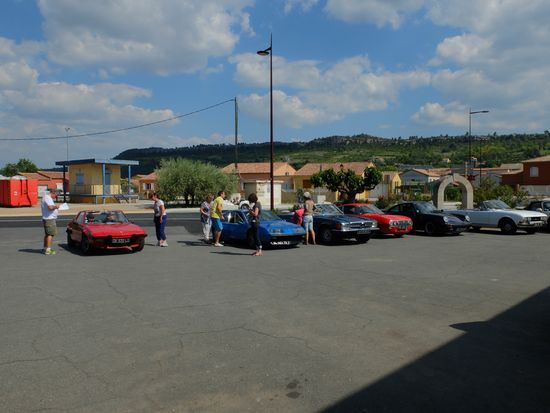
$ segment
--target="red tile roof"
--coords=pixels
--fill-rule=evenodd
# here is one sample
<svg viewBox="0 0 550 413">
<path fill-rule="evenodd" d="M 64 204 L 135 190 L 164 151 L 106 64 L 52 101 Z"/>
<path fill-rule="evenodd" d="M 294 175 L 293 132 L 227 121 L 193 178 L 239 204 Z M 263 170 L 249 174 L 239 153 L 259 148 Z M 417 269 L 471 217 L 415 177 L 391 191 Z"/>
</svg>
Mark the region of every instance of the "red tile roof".
<svg viewBox="0 0 550 413">
<path fill-rule="evenodd" d="M 372 162 L 369 161 L 365 162 L 345 162 L 323 163 L 308 163 L 298 170 L 294 175 L 301 176 L 310 176 L 323 170 L 327 170 L 332 168 L 333 170 L 338 171 L 342 166 L 344 170 L 350 169 L 354 171 L 356 174 L 361 175 L 363 174 L 365 168 L 370 167 L 374 165 Z"/>
<path fill-rule="evenodd" d="M 550 155 L 545 155 L 547 156 L 543 156 L 530 159 L 522 161 L 523 163 L 538 162 L 550 162 Z"/>
<path fill-rule="evenodd" d="M 238 163 L 238 169 L 240 174 L 270 174 L 270 162 L 259 162 L 257 163 Z M 279 169 L 287 169 L 292 176 L 296 170 L 287 162 L 274 162 L 274 173 L 276 176 Z M 231 163 L 221 169 L 225 172 L 229 173 L 233 172 L 235 168 L 235 164 Z M 284 175 L 284 172 L 281 174 Z"/>
</svg>

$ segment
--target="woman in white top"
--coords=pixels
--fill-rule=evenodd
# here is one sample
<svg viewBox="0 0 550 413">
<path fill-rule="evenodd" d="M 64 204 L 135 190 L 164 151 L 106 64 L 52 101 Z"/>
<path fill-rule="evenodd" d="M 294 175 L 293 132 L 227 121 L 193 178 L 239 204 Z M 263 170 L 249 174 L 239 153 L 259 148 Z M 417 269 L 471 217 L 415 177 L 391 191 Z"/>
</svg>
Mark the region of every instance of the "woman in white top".
<svg viewBox="0 0 550 413">
<path fill-rule="evenodd" d="M 158 241 L 157 246 L 166 247 L 168 246 L 166 239 L 165 228 L 167 221 L 167 216 L 165 206 L 163 201 L 159 197 L 157 193 L 152 193 L 151 198 L 154 202 L 153 208 L 154 210 L 154 220 L 156 232 L 156 236 Z"/>
</svg>

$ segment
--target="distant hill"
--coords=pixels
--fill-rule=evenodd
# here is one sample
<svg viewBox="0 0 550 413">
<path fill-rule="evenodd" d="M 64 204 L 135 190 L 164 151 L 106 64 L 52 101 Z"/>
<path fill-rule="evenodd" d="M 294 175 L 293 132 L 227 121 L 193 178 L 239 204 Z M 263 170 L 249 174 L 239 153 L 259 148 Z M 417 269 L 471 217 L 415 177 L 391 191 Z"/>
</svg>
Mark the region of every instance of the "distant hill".
<svg viewBox="0 0 550 413">
<path fill-rule="evenodd" d="M 429 164 L 435 166 L 448 166 L 444 159 L 449 159 L 453 165 L 461 165 L 468 159 L 468 136 L 451 136 L 394 138 L 388 139 L 363 134 L 352 136 L 334 136 L 314 139 L 307 142 L 275 142 L 275 161 L 287 161 L 297 168 L 309 162 L 344 162 L 372 160 L 382 168 L 391 169 L 397 164 Z M 550 133 L 546 131 L 540 134 L 529 134 L 495 135 L 471 138 L 472 156 L 478 158 L 481 149 L 481 161 L 483 165 L 491 167 L 505 163 L 518 162 L 525 159 L 550 154 Z M 131 169 L 136 173 L 150 173 L 159 165 L 161 159 L 179 157 L 211 163 L 218 166 L 224 166 L 235 161 L 235 146 L 227 143 L 222 145 L 198 145 L 189 147 L 169 148 L 153 148 L 130 149 L 118 154 L 114 159 L 140 160 L 140 166 Z M 238 162 L 269 162 L 270 154 L 269 143 L 238 144 Z"/>
</svg>

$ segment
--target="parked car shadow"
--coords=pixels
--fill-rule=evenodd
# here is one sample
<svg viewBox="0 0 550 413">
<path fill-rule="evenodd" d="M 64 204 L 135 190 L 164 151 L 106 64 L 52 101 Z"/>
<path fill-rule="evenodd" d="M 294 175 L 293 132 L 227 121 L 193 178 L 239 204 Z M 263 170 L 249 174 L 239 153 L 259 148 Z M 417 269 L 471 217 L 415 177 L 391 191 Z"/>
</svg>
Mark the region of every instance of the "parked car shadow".
<svg viewBox="0 0 550 413">
<path fill-rule="evenodd" d="M 550 412 L 550 288 L 547 288 L 488 321 L 453 324 L 451 327 L 464 331 L 464 335 L 452 341 L 329 407 L 321 411 L 325 413 L 347 412 L 447 412 L 465 413 L 476 412 Z"/>
<path fill-rule="evenodd" d="M 60 248 L 72 254 L 84 257 L 103 255 L 113 255 L 130 254 L 134 253 L 128 249 L 109 249 L 105 250 L 99 249 L 93 249 L 89 254 L 85 254 L 77 247 L 72 247 L 68 246 L 65 242 L 64 244 L 58 244 Z"/>
<path fill-rule="evenodd" d="M 478 230 L 471 229 L 467 231 L 473 233 L 489 234 L 493 235 L 510 236 L 526 236 L 533 235 L 519 229 L 516 233 L 512 234 L 507 234 L 503 233 L 500 229 L 496 228 L 483 228 Z"/>
</svg>

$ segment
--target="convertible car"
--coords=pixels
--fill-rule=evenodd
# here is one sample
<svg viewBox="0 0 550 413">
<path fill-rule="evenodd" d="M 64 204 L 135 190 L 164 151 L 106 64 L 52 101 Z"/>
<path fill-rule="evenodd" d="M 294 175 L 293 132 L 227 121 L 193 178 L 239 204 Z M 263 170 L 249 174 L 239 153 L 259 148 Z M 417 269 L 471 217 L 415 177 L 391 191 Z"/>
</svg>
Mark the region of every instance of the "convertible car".
<svg viewBox="0 0 550 413">
<path fill-rule="evenodd" d="M 506 234 L 514 234 L 518 229 L 523 230 L 530 234 L 541 228 L 546 224 L 547 216 L 542 212 L 527 210 L 517 210 L 513 209 L 504 202 L 500 200 L 487 200 L 479 203 L 479 207 L 475 209 L 471 209 L 450 211 L 453 215 L 460 217 L 467 215 L 470 217 L 471 224 L 473 228 L 478 230 L 482 227 L 500 228 L 501 231 Z"/>
<path fill-rule="evenodd" d="M 125 249 L 137 252 L 143 249 L 146 235 L 147 236 L 146 232 L 139 226 L 130 222 L 122 211 L 81 211 L 76 216 L 67 226 L 67 244 L 71 247 L 79 247 L 84 254 L 89 254 L 92 250 L 97 249 L 109 250 L 112 249 Z"/>
<path fill-rule="evenodd" d="M 466 230 L 470 227 L 469 218 L 466 213 L 462 219 L 443 211 L 437 210 L 435 206 L 430 202 L 422 201 L 413 201 L 400 203 L 387 209 L 386 212 L 390 214 L 396 214 L 408 216 L 413 222 L 413 230 L 422 230 L 428 235 L 432 235 L 448 233 L 458 234 Z"/>
<path fill-rule="evenodd" d="M 301 226 L 284 221 L 272 212 L 268 210 L 263 210 L 261 216 L 259 234 L 263 246 L 294 246 L 300 243 L 305 234 L 304 230 Z M 249 210 L 246 208 L 224 211 L 224 216 L 222 237 L 225 242 L 245 242 L 249 247 L 254 248 L 254 242 L 253 235 L 250 229 L 249 220 Z"/>
<path fill-rule="evenodd" d="M 544 200 L 539 200 L 531 201 L 527 207 L 526 206 L 525 210 L 528 210 L 540 212 L 544 213 L 547 217 L 547 229 L 550 230 L 550 199 L 542 199 Z"/>
<path fill-rule="evenodd" d="M 393 235 L 396 237 L 401 237 L 411 231 L 413 227 L 413 222 L 409 217 L 401 215 L 394 215 L 386 214 L 381 210 L 372 204 L 360 203 L 347 203 L 343 204 L 336 204 L 346 215 L 357 216 L 363 218 L 367 218 L 376 220 L 382 234 L 388 234 Z"/>
<path fill-rule="evenodd" d="M 317 204 L 313 217 L 313 226 L 316 233 L 316 240 L 327 245 L 338 239 L 355 239 L 359 242 L 364 243 L 368 242 L 371 236 L 378 228 L 374 220 L 363 218 L 344 215 L 344 213 L 333 204 L 327 203 L 322 204 Z M 287 221 L 292 222 L 294 215 L 292 212 L 278 215 Z"/>
</svg>

